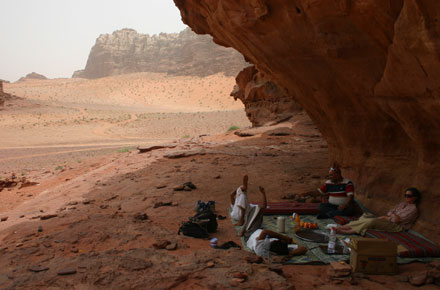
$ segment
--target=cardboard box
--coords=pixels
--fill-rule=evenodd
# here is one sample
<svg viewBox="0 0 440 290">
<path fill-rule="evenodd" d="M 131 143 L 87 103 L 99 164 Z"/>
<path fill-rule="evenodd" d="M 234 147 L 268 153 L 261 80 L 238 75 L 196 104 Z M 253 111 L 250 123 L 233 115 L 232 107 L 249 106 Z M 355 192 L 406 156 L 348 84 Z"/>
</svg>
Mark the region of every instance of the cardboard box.
<svg viewBox="0 0 440 290">
<path fill-rule="evenodd" d="M 349 246 L 351 248 L 350 259 L 350 264 L 352 267 L 354 272 L 359 272 L 367 274 L 395 274 L 397 271 L 397 244 L 383 239 L 377 239 L 357 237 L 351 239 Z"/>
</svg>

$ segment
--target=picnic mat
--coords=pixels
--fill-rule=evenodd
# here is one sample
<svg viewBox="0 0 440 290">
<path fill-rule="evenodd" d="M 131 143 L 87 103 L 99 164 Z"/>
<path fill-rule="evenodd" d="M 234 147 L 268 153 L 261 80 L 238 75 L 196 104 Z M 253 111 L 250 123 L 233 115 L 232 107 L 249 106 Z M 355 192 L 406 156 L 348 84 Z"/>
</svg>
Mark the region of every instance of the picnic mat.
<svg viewBox="0 0 440 290">
<path fill-rule="evenodd" d="M 290 220 L 288 216 L 284 216 L 286 217 L 286 233 L 283 234 L 293 238 L 300 245 L 307 247 L 308 249 L 307 253 L 303 255 L 297 256 L 292 257 L 289 261 L 283 263 L 288 264 L 328 264 L 334 261 L 349 260 L 349 255 L 329 255 L 323 252 L 319 247 L 319 245 L 326 245 L 302 240 L 295 236 L 293 225 L 293 221 Z M 334 223 L 332 219 L 319 220 L 314 216 L 309 215 L 305 215 L 300 218 L 305 222 L 309 222 L 318 223 L 320 229 L 314 231 L 320 232 L 326 234 L 327 232 L 325 226 L 330 223 Z M 262 228 L 271 230 L 277 232 L 277 225 L 276 216 L 264 216 L 263 220 L 263 224 Z M 248 251 L 251 251 L 247 246 L 243 238 L 241 240 L 244 248 Z M 240 233 L 241 227 L 235 227 L 238 233 L 239 231 Z"/>
<path fill-rule="evenodd" d="M 309 248 L 306 254 L 299 256 L 294 256 L 284 264 L 328 264 L 334 261 L 340 261 L 342 260 L 349 261 L 349 254 L 335 254 L 329 255 L 319 247 L 327 244 L 320 243 L 316 243 L 303 240 L 295 236 L 293 221 L 289 220 L 289 216 L 285 216 L 286 220 L 286 232 L 283 234 L 293 238 L 298 244 Z M 316 216 L 310 215 L 301 215 L 301 221 L 308 222 L 317 223 L 320 228 L 314 231 L 325 234 L 329 234 L 326 228 L 326 224 L 334 224 L 334 219 L 317 219 Z M 436 260 L 440 260 L 440 258 L 428 257 L 407 258 L 399 257 L 397 259 L 398 264 L 405 264 L 417 261 L 427 263 Z M 262 228 L 271 230 L 277 233 L 277 216 L 264 216 Z M 351 236 L 337 235 L 338 242 Z M 241 240 L 244 248 L 248 251 L 252 251 L 247 246 L 243 238 Z M 238 233 L 242 227 L 235 227 Z"/>
</svg>

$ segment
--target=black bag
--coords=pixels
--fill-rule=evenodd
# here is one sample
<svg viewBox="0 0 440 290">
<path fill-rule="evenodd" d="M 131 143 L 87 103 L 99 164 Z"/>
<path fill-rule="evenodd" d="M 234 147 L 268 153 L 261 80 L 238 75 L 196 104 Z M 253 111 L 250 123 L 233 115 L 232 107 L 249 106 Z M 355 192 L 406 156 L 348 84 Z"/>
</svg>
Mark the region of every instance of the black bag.
<svg viewBox="0 0 440 290">
<path fill-rule="evenodd" d="M 184 222 L 180 228 L 179 229 L 178 234 L 179 236 L 181 232 L 186 236 L 190 236 L 192 237 L 204 239 L 209 237 L 207 231 L 198 224 L 191 221 L 187 221 L 189 222 Z"/>
<path fill-rule="evenodd" d="M 194 222 L 199 224 L 203 227 L 206 227 L 207 232 L 210 233 L 216 232 L 216 231 L 218 227 L 217 219 L 217 215 L 212 212 L 209 208 L 205 208 L 203 211 L 197 214 L 193 217 L 190 219 Z"/>
</svg>

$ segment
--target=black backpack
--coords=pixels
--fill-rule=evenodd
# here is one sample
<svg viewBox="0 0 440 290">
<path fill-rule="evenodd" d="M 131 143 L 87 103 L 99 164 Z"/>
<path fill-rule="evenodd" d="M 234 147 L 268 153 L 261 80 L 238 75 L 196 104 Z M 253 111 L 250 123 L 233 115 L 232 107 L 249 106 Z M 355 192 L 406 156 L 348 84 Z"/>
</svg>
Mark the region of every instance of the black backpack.
<svg viewBox="0 0 440 290">
<path fill-rule="evenodd" d="M 212 212 L 210 208 L 205 208 L 204 210 L 194 216 L 195 217 L 189 218 L 194 222 L 199 224 L 203 227 L 206 227 L 207 232 L 210 233 L 216 232 L 216 231 L 218 227 L 217 219 L 217 215 Z"/>
<path fill-rule="evenodd" d="M 209 237 L 208 233 L 203 227 L 198 224 L 191 221 L 187 221 L 189 222 L 184 222 L 180 228 L 179 229 L 178 234 L 179 236 L 181 232 L 186 236 L 190 236 L 192 237 L 204 239 Z"/>
</svg>

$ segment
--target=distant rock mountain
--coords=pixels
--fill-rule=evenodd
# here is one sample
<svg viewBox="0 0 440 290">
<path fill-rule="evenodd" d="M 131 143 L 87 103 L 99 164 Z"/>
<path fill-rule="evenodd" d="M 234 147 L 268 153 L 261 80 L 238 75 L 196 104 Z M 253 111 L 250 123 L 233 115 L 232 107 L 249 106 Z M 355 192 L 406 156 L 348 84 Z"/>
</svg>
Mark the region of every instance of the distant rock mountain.
<svg viewBox="0 0 440 290">
<path fill-rule="evenodd" d="M 45 80 L 48 78 L 43 75 L 39 74 L 35 72 L 33 72 L 26 75 L 26 76 L 21 78 L 17 81 L 21 82 L 19 81 L 25 81 L 31 79 L 41 80 Z"/>
<path fill-rule="evenodd" d="M 5 99 L 3 95 L 4 95 L 3 88 L 3 80 L 0 79 L 0 107 L 3 106 L 4 106 Z"/>
<path fill-rule="evenodd" d="M 166 73 L 174 75 L 184 75 L 205 76 L 221 72 L 229 76 L 234 76 L 247 65 L 242 55 L 232 48 L 225 48 L 214 43 L 211 36 L 205 35 L 197 35 L 188 28 L 181 32 L 169 34 L 163 33 L 156 35 L 140 34 L 132 29 L 124 29 L 116 31 L 111 34 L 104 34 L 98 37 L 95 44 L 91 50 L 85 69 L 74 72 L 73 77 L 78 77 L 91 79 L 114 75 L 138 72 L 149 72 Z"/>
</svg>

